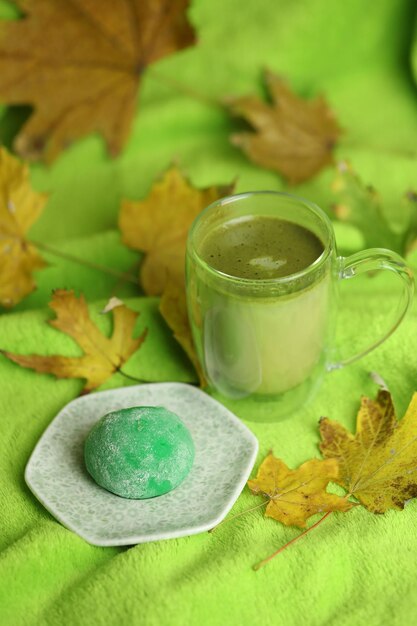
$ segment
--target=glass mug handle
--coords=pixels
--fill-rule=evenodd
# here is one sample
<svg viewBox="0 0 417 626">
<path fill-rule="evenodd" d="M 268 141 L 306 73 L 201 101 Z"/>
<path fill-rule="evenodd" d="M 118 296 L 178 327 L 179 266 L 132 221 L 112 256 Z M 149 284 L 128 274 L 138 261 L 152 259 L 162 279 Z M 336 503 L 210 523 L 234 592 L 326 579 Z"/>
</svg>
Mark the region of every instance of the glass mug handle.
<svg viewBox="0 0 417 626">
<path fill-rule="evenodd" d="M 396 317 L 391 327 L 384 333 L 382 337 L 369 346 L 357 353 L 333 363 L 327 364 L 327 369 L 332 370 L 339 369 L 361 358 L 366 355 L 385 341 L 396 329 L 403 319 L 411 303 L 414 291 L 414 280 L 412 272 L 406 265 L 401 256 L 394 252 L 386 249 L 378 248 L 372 248 L 354 254 L 348 257 L 338 257 L 337 261 L 338 265 L 338 277 L 340 280 L 353 278 L 361 274 L 378 270 L 387 270 L 397 275 L 402 283 L 402 293 L 398 302 L 398 308 Z"/>
</svg>

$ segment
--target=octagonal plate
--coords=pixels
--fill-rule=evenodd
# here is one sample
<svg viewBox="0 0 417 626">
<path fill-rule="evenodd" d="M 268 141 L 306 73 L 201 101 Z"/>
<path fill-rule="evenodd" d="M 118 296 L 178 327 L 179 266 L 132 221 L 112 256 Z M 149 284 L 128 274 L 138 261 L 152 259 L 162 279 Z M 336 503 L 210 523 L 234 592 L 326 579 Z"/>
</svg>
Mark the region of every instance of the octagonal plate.
<svg viewBox="0 0 417 626">
<path fill-rule="evenodd" d="M 105 546 L 128 545 L 195 534 L 210 529 L 225 517 L 244 487 L 254 463 L 258 448 L 257 439 L 240 420 L 221 404 L 197 388 L 181 383 L 153 383 L 101 392 L 78 398 L 64 407 L 45 431 L 35 448 L 26 467 L 25 480 L 32 492 L 57 520 L 93 545 Z M 86 471 L 83 458 L 84 441 L 94 424 L 107 413 L 124 407 L 141 406 L 163 406 L 177 414 L 190 430 L 195 446 L 195 460 L 190 473 L 176 489 L 162 496 L 145 500 L 129 500 L 110 493 L 96 484 Z"/>
</svg>

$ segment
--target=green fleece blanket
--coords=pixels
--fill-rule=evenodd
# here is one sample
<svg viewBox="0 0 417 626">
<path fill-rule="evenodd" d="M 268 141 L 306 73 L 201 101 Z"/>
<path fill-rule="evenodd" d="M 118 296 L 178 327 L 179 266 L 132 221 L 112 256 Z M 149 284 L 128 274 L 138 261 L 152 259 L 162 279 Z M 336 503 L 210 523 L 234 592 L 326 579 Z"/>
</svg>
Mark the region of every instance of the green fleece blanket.
<svg viewBox="0 0 417 626">
<path fill-rule="evenodd" d="M 25 465 L 37 440 L 58 411 L 81 391 L 81 381 L 58 380 L 22 369 L 0 356 L 0 626 L 79 626 L 84 625 L 201 626 L 402 625 L 413 623 L 417 608 L 415 592 L 417 536 L 415 529 L 417 502 L 412 500 L 403 511 L 376 516 L 359 507 L 346 514 L 336 514 L 256 574 L 250 566 L 300 533 L 263 517 L 259 510 L 242 517 L 217 532 L 123 548 L 95 548 L 59 524 L 31 494 L 23 479 Z M 379 189 L 393 221 L 403 192 L 417 185 L 417 91 L 411 72 L 417 73 L 417 47 L 412 45 L 416 4 L 410 1 L 368 3 L 358 0 L 332 4 L 324 0 L 245 0 L 193 0 L 190 15 L 199 35 L 198 45 L 160 63 L 158 71 L 211 96 L 259 91 L 259 69 L 265 65 L 289 78 L 300 94 L 325 92 L 346 132 L 337 156 L 350 159 L 362 178 Z M 143 198 L 154 179 L 175 158 L 197 185 L 227 183 L 238 176 L 238 190 L 285 188 L 278 176 L 253 166 L 226 141 L 233 124 L 218 110 L 179 93 L 150 77 L 144 80 L 139 110 L 127 148 L 117 160 L 108 160 L 101 140 L 93 135 L 71 146 L 50 169 L 34 164 L 31 177 L 38 189 L 52 191 L 45 213 L 33 229 L 32 236 L 77 257 L 127 272 L 139 262 L 139 256 L 123 248 L 115 226 L 120 198 Z M 125 371 L 143 379 L 193 381 L 195 374 L 158 313 L 158 299 L 143 298 L 134 286 L 121 286 L 115 278 L 66 260 L 47 255 L 50 266 L 37 275 L 39 288 L 12 311 L 0 315 L 0 348 L 27 353 L 78 355 L 74 342 L 44 322 L 52 316 L 46 307 L 52 288 L 73 288 L 86 294 L 92 314 L 104 330 L 108 322 L 97 314 L 108 295 L 117 293 L 141 313 L 136 330 L 150 329 L 145 345 L 128 363 Z M 417 310 L 415 306 L 399 330 L 379 349 L 355 365 L 328 375 L 314 401 L 287 420 L 279 423 L 261 423 L 274 406 L 259 406 L 247 400 L 229 404 L 260 439 L 259 463 L 270 447 L 292 467 L 318 454 L 317 420 L 324 414 L 353 428 L 360 395 L 376 393 L 368 372 L 377 370 L 391 389 L 400 416 L 417 386 Z M 338 342 L 352 351 L 377 337 L 389 323 L 398 295 L 388 280 L 347 281 L 338 326 Z M 293 190 L 329 210 L 331 171 L 326 171 L 312 181 Z M 20 111 L 0 110 L 0 140 L 8 145 L 20 121 Z M 234 514 L 254 504 L 254 499 L 245 488 L 232 510 Z M 2 2 L 0 16 L 12 19 L 14 10 Z M 114 376 L 105 387 L 129 384 L 127 380 Z M 346 233 L 337 231 L 347 245 Z"/>
</svg>

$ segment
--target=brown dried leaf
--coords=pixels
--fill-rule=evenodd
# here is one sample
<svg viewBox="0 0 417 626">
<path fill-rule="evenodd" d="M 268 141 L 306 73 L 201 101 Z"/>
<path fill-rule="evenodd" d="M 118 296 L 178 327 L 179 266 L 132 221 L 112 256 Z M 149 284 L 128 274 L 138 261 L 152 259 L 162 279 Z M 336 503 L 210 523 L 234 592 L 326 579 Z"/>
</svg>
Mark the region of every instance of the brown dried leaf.
<svg viewBox="0 0 417 626">
<path fill-rule="evenodd" d="M 24 14 L 23 19 L 0 22 L 0 101 L 10 104 L 31 104 L 36 109 L 15 140 L 15 149 L 26 158 L 52 160 L 73 140 L 93 132 L 101 132 L 112 155 L 116 155 L 122 148 L 128 136 L 137 104 L 137 96 L 142 74 L 148 65 L 194 43 L 194 32 L 185 15 L 189 0 L 102 0 L 98 3 L 91 0 L 69 0 L 61 2 L 54 0 L 17 0 L 17 4 Z"/>
<path fill-rule="evenodd" d="M 283 175 L 292 184 L 300 183 L 312 177 L 333 161 L 332 153 L 341 130 L 324 97 L 318 97 L 313 100 L 305 101 L 294 94 L 283 79 L 269 71 L 265 71 L 265 81 L 273 103 L 267 103 L 254 96 L 241 97 L 229 100 L 226 104 L 233 115 L 244 118 L 253 128 L 253 132 L 244 132 L 233 135 L 231 139 L 233 144 L 241 148 L 253 162 L 263 167 L 274 170 Z"/>
<path fill-rule="evenodd" d="M 113 331 L 110 338 L 106 337 L 92 321 L 83 294 L 78 299 L 73 291 L 57 290 L 54 294 L 50 306 L 56 314 L 57 318 L 49 322 L 52 326 L 72 337 L 85 353 L 79 357 L 24 355 L 18 355 L 4 351 L 4 355 L 21 366 L 33 369 L 38 372 L 52 374 L 60 378 L 82 378 L 87 381 L 83 391 L 88 392 L 98 387 L 123 366 L 132 354 L 138 350 L 146 338 L 146 330 L 137 338 L 133 338 L 132 334 L 139 314 L 129 309 L 124 304 L 112 307 L 113 319 Z"/>
<path fill-rule="evenodd" d="M 402 509 L 408 500 L 417 496 L 417 393 L 414 394 L 404 417 L 399 422 L 396 417 L 391 395 L 387 390 L 381 389 L 375 401 L 363 396 L 357 416 L 356 434 L 352 435 L 346 428 L 337 422 L 323 418 L 320 422 L 320 432 L 322 440 L 320 448 L 324 457 L 338 459 L 340 472 L 337 482 L 353 495 L 372 513 L 383 513 L 389 509 Z"/>
<path fill-rule="evenodd" d="M 330 481 L 336 481 L 338 476 L 338 463 L 334 458 L 324 461 L 313 459 L 304 463 L 295 470 L 290 470 L 282 460 L 276 458 L 270 453 L 264 460 L 259 469 L 256 478 L 248 481 L 248 485 L 253 494 L 266 496 L 269 500 L 266 509 L 265 515 L 289 526 L 294 525 L 305 529 L 307 519 L 313 515 L 330 511 L 347 511 L 353 506 L 347 499 L 326 492 L 325 489 Z"/>
<path fill-rule="evenodd" d="M 160 295 L 164 290 L 168 277 L 179 285 L 184 284 L 185 247 L 188 231 L 194 219 L 205 207 L 221 197 L 232 193 L 235 184 L 224 186 L 214 186 L 204 189 L 195 189 L 176 166 L 172 166 L 164 175 L 162 179 L 154 184 L 149 195 L 143 200 L 137 201 L 123 200 L 119 217 L 119 225 L 124 243 L 134 249 L 144 251 L 146 255 L 141 267 L 141 284 L 148 295 Z"/>
<path fill-rule="evenodd" d="M 30 185 L 28 167 L 10 154 L 1 146 L 0 149 L 0 305 L 6 307 L 14 306 L 35 289 L 35 283 L 32 276 L 33 271 L 45 266 L 44 262 L 34 246 L 30 244 L 26 238 L 27 231 L 42 213 L 47 196 L 34 191 Z"/>
</svg>

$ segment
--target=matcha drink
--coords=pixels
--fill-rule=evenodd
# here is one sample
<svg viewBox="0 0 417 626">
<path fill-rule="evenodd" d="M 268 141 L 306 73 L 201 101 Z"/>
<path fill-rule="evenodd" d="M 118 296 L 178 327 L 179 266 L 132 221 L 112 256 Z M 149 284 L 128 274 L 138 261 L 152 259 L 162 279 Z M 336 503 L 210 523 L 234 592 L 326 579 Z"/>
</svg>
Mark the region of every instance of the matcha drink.
<svg viewBox="0 0 417 626">
<path fill-rule="evenodd" d="M 198 252 L 201 259 L 217 271 L 240 280 L 230 281 L 230 286 L 220 285 L 208 275 L 198 272 L 189 274 L 191 306 L 191 320 L 200 358 L 204 360 L 206 370 L 210 380 L 227 395 L 238 395 L 242 393 L 277 394 L 290 390 L 305 380 L 318 362 L 323 351 L 327 318 L 330 272 L 325 270 L 319 278 L 291 292 L 285 291 L 285 280 L 280 285 L 272 280 L 292 276 L 313 264 L 324 251 L 323 243 L 313 232 L 295 223 L 269 216 L 243 216 L 220 224 L 211 229 L 200 242 Z"/>
<path fill-rule="evenodd" d="M 259 280 L 284 277 L 301 271 L 313 263 L 322 253 L 324 248 L 322 243 L 316 235 L 302 226 L 288 221 L 270 217 L 243 217 L 226 223 L 212 230 L 201 243 L 200 256 L 210 265 L 217 270 L 229 275 L 244 279 Z"/>
</svg>

